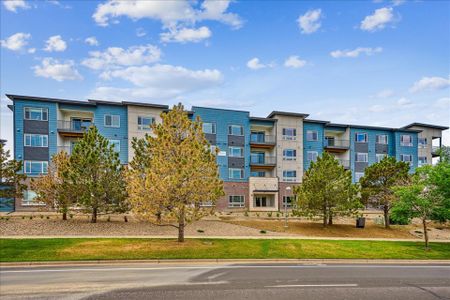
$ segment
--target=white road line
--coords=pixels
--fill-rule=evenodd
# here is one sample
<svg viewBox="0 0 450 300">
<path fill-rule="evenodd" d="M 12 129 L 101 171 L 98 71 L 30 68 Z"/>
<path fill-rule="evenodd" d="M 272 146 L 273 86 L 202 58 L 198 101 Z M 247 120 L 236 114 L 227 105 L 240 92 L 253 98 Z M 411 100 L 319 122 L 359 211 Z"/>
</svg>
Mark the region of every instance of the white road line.
<svg viewBox="0 0 450 300">
<path fill-rule="evenodd" d="M 399 265 L 286 265 L 288 266 L 280 265 L 270 265 L 266 266 L 262 265 L 216 265 L 212 266 L 180 266 L 158 267 L 120 267 L 104 268 L 100 267 L 96 268 L 77 268 L 55 269 L 38 269 L 16 270 L 0 270 L 0 274 L 4 273 L 34 273 L 57 272 L 96 272 L 123 271 L 146 271 L 159 270 L 202 269 L 269 269 L 276 268 L 274 269 L 289 268 L 295 269 L 324 268 L 388 268 L 411 269 L 450 269 L 450 265 L 418 265 L 414 266 L 408 265 L 403 266 Z"/>
<path fill-rule="evenodd" d="M 280 285 L 270 286 L 266 286 L 264 287 L 271 288 L 280 288 L 299 287 L 356 287 L 359 285 L 357 284 L 299 284 L 297 285 Z"/>
</svg>

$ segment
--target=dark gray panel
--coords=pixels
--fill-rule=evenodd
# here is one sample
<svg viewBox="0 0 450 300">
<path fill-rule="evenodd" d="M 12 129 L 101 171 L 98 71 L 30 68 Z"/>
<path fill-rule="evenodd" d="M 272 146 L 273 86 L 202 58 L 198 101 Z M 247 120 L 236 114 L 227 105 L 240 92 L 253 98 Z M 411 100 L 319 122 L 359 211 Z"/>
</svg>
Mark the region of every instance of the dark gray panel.
<svg viewBox="0 0 450 300">
<path fill-rule="evenodd" d="M 369 153 L 368 152 L 368 143 L 355 143 L 355 152 Z"/>
<path fill-rule="evenodd" d="M 244 168 L 245 164 L 245 160 L 244 158 L 232 157 L 228 157 L 228 167 L 231 168 Z"/>
<path fill-rule="evenodd" d="M 376 144 L 375 147 L 376 153 L 385 154 L 389 153 L 388 152 L 388 145 L 386 144 Z"/>
<path fill-rule="evenodd" d="M 243 136 L 239 136 L 229 135 L 228 138 L 228 144 L 231 146 L 244 146 L 245 144 L 245 137 Z"/>
<path fill-rule="evenodd" d="M 207 134 L 206 132 L 205 136 L 207 140 L 208 140 L 211 145 L 216 145 L 216 134 Z"/>
<path fill-rule="evenodd" d="M 25 120 L 24 120 L 24 133 L 46 134 L 50 133 L 49 132 L 49 128 L 48 121 Z"/>
<path fill-rule="evenodd" d="M 366 162 L 355 162 L 355 172 L 364 172 L 365 169 L 368 165 L 368 163 Z"/>
<path fill-rule="evenodd" d="M 37 160 L 48 161 L 49 159 L 49 148 L 47 147 L 24 147 L 24 160 Z"/>
</svg>

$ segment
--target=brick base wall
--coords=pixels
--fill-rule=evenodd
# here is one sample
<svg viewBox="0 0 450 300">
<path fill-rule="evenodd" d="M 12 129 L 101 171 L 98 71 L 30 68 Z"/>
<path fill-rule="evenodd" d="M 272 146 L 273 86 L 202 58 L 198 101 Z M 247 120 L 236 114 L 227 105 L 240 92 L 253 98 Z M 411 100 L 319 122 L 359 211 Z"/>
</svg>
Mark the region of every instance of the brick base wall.
<svg viewBox="0 0 450 300">
<path fill-rule="evenodd" d="M 216 211 L 244 211 L 248 209 L 249 205 L 249 189 L 248 182 L 224 182 L 224 189 L 225 195 L 218 199 L 216 206 Z M 230 195 L 243 195 L 245 200 L 245 208 L 228 208 L 228 201 Z"/>
</svg>

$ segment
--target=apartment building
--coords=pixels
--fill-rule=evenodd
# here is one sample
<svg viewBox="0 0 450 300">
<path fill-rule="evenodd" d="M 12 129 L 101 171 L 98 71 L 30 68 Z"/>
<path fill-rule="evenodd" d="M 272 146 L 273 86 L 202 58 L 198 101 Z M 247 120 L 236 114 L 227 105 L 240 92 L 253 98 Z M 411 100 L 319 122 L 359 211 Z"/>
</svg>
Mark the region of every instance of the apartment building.
<svg viewBox="0 0 450 300">
<path fill-rule="evenodd" d="M 189 113 L 190 118 L 200 117 L 203 122 L 203 130 L 211 146 L 218 149 L 217 162 L 224 185 L 225 195 L 215 204 L 218 211 L 274 211 L 283 210 L 286 204 L 289 209 L 292 204 L 294 186 L 301 184 L 304 171 L 325 151 L 334 155 L 345 168 L 351 170 L 356 183 L 364 174 L 365 168 L 387 156 L 395 156 L 397 160 L 409 162 L 411 173 L 420 165 L 431 164 L 442 144 L 442 132 L 449 127 L 415 123 L 399 128 L 392 128 L 330 123 L 326 121 L 309 119 L 305 113 L 274 111 L 266 117 L 252 117 L 248 111 L 222 109 L 194 106 Z M 115 147 L 123 164 L 127 164 L 133 157 L 131 143 L 132 137 L 143 138 L 147 132 L 151 134 L 150 124 L 161 121 L 160 115 L 170 108 L 166 105 L 122 101 L 118 102 L 94 100 L 81 101 L 13 95 L 6 95 L 14 103 L 9 106 L 14 115 L 14 158 L 23 161 L 25 173 L 31 178 L 45 174 L 52 155 L 60 151 L 70 152 L 76 142 L 91 125 L 95 125 L 99 130 Z M 35 193 L 28 189 L 22 198 L 15 201 L 15 210 L 37 210 L 40 204 L 34 201 Z"/>
</svg>

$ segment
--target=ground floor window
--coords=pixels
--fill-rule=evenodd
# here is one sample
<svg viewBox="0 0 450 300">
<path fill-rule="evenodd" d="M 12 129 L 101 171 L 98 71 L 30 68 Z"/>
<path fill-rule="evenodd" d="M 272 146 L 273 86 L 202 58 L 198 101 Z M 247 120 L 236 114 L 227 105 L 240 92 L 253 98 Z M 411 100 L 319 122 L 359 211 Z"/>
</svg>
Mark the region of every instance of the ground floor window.
<svg viewBox="0 0 450 300">
<path fill-rule="evenodd" d="M 420 157 L 419 156 L 418 161 L 419 166 L 422 166 L 427 164 L 427 157 Z"/>
<path fill-rule="evenodd" d="M 359 182 L 359 181 L 364 175 L 364 173 L 362 172 L 355 172 L 355 182 Z"/>
<path fill-rule="evenodd" d="M 231 195 L 230 194 L 229 199 L 228 207 L 233 208 L 241 208 L 245 207 L 245 199 L 243 195 Z"/>
<path fill-rule="evenodd" d="M 274 207 L 275 205 L 274 197 L 272 196 L 260 195 L 262 196 L 255 196 L 254 199 L 254 207 Z"/>
<path fill-rule="evenodd" d="M 36 175 L 47 174 L 48 165 L 48 161 L 24 161 L 24 173 L 30 175 Z"/>
<path fill-rule="evenodd" d="M 25 190 L 23 193 L 23 197 L 22 204 L 25 205 L 30 205 L 37 204 L 37 202 L 35 200 L 35 199 L 37 196 L 37 195 L 34 191 L 30 190 Z"/>
<path fill-rule="evenodd" d="M 287 204 L 287 208 L 291 208 L 293 207 L 294 199 L 295 201 L 295 196 L 283 196 L 283 203 L 282 208 L 284 209 Z"/>
</svg>

